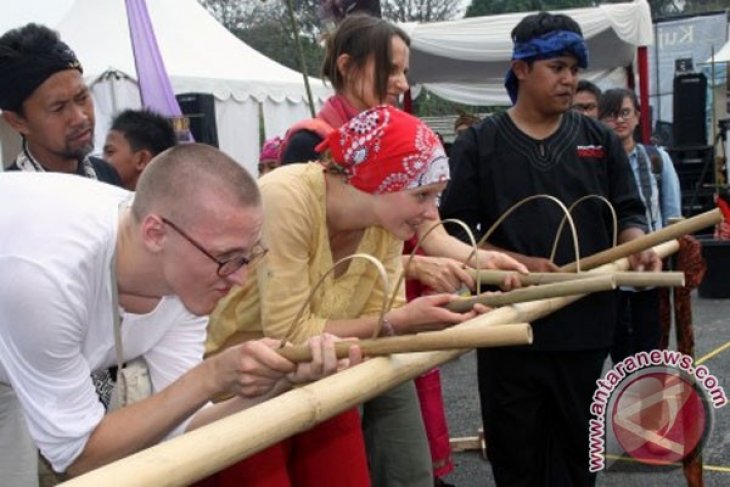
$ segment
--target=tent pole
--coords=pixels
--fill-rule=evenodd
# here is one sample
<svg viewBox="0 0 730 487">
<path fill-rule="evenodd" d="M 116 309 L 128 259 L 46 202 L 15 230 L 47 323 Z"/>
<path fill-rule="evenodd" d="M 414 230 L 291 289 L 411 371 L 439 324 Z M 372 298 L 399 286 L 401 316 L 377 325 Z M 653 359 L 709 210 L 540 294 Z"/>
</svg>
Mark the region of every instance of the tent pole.
<svg viewBox="0 0 730 487">
<path fill-rule="evenodd" d="M 303 77 L 311 116 L 315 118 L 315 108 L 310 86 L 308 76 L 308 72 L 304 56 L 303 48 L 298 34 L 299 30 L 293 10 L 292 0 L 286 0 L 288 15 L 293 37 L 298 54 L 300 67 Z"/>
<path fill-rule="evenodd" d="M 109 79 L 109 89 L 113 114 L 118 114 L 118 105 L 115 84 L 118 78 L 113 72 L 109 72 L 108 81 Z"/>
<path fill-rule="evenodd" d="M 658 22 L 654 22 L 654 56 L 655 78 L 655 87 L 656 113 L 655 120 L 662 120 L 662 114 L 661 110 L 662 106 L 662 99 L 660 87 L 659 52 Z"/>
<path fill-rule="evenodd" d="M 650 142 L 651 129 L 650 124 L 649 86 L 648 85 L 648 54 L 646 46 L 639 46 L 637 52 L 640 99 L 641 112 L 640 117 L 642 143 L 647 144 Z"/>
<path fill-rule="evenodd" d="M 715 103 L 715 82 L 716 78 L 715 65 L 715 47 L 713 43 L 711 46 L 711 79 L 710 83 L 711 113 L 712 141 L 714 146 L 717 140 L 717 125 Z M 715 174 L 719 174 L 718 169 L 720 168 L 716 168 Z M 727 70 L 726 75 L 727 77 Z"/>
</svg>

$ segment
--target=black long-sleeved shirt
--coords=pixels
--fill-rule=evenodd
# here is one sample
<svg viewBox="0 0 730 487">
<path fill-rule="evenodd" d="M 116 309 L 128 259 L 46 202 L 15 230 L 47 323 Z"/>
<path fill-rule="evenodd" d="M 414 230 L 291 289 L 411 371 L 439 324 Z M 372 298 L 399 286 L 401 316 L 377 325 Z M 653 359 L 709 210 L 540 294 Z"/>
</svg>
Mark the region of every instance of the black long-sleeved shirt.
<svg viewBox="0 0 730 487">
<path fill-rule="evenodd" d="M 614 206 L 618 220 L 618 232 L 630 227 L 646 228 L 643 204 L 638 194 L 632 173 L 621 144 L 609 129 L 589 118 L 573 112 L 566 112 L 557 131 L 543 141 L 533 139 L 518 129 L 506 113 L 492 116 L 463 132 L 453 145 L 451 153 L 451 181 L 442 199 L 440 210 L 442 218 L 457 218 L 463 220 L 480 238 L 496 220 L 518 201 L 537 194 L 550 194 L 568 207 L 587 194 L 604 196 Z M 612 293 L 599 293 L 583 299 L 534 323 L 534 349 L 551 350 L 583 350 L 610 347 L 615 316 Z M 540 199 L 528 202 L 511 214 L 487 241 L 501 248 L 531 256 L 549 257 L 557 231 L 564 214 L 554 202 Z M 581 256 L 591 255 L 611 246 L 613 229 L 610 211 L 603 202 L 591 197 L 577 206 L 572 213 L 577 230 Z M 572 238 L 566 224 L 560 237 L 555 258 L 556 264 L 561 265 L 575 260 Z M 454 234 L 460 231 L 454 226 Z"/>
</svg>

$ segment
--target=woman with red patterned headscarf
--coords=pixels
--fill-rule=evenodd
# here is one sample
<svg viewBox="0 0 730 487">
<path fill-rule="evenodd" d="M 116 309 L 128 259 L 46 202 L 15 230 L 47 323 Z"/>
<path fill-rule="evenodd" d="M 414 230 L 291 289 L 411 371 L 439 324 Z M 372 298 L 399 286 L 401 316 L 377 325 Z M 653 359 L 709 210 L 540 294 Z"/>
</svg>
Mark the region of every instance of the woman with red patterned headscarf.
<svg viewBox="0 0 730 487">
<path fill-rule="evenodd" d="M 326 52 L 321 75 L 335 89 L 335 94 L 328 99 L 314 118 L 298 122 L 287 131 L 281 154 L 281 164 L 299 163 L 318 159 L 317 146 L 331 131 L 340 127 L 358 114 L 380 104 L 397 104 L 399 99 L 408 89 L 409 52 L 410 38 L 402 29 L 384 20 L 360 14 L 348 15 L 326 39 Z M 515 269 L 526 272 L 526 268 L 501 253 L 480 249 L 478 259 L 473 257 L 471 247 L 448 235 L 443 227 L 436 227 L 422 243 L 425 253 L 420 251 L 408 267 L 408 279 L 409 299 L 421 295 L 423 291 L 454 292 L 465 286 L 473 289 L 475 284 L 469 273 L 465 272 L 463 262 L 480 267 Z M 441 485 L 440 477 L 452 471 L 449 437 L 440 389 L 440 376 L 437 368 L 415 379 L 429 442 L 432 465 L 432 475 L 407 484 L 411 486 Z M 388 458 L 392 455 L 386 453 L 372 455 L 371 470 L 376 485 L 386 487 L 400 484 L 391 482 L 390 474 L 379 466 L 379 458 Z M 406 243 L 405 252 L 409 253 L 434 222 L 426 221 L 418 228 L 418 235 Z M 387 439 L 379 439 L 380 446 L 368 441 L 369 452 L 387 443 Z M 367 420 L 371 407 L 369 402 L 363 417 L 366 428 L 370 424 Z M 398 441 L 394 448 L 401 450 L 408 448 Z M 408 459 L 415 461 L 416 453 Z"/>
<path fill-rule="evenodd" d="M 403 242 L 413 237 L 420 223 L 438 220 L 436 201 L 449 179 L 448 160 L 436 135 L 420 120 L 390 106 L 379 106 L 358 115 L 326 137 L 317 149 L 325 154 L 322 162 L 284 166 L 259 179 L 265 211 L 262 238 L 269 252 L 245 287 L 232 290 L 210 318 L 208 352 L 216 350 L 239 338 L 266 335 L 300 343 L 324 330 L 345 337 L 370 337 L 375 333 L 384 296 L 391 296 L 401 272 Z M 250 458 L 226 475 L 243 485 L 287 485 L 281 474 L 296 485 L 370 485 L 358 413 L 355 409 Z M 396 305 L 386 313 L 380 335 L 404 334 L 440 329 L 473 317 L 481 308 L 463 314 L 450 312 L 442 306 L 457 297 L 451 294 L 434 294 L 406 303 L 402 287 L 397 293 Z M 407 445 L 421 444 L 426 460 L 421 476 L 432 483 L 428 452 L 418 407 L 410 414 L 418 426 L 414 429 L 403 422 L 400 427 L 378 432 L 383 436 L 390 436 Z M 366 253 L 382 261 L 387 272 L 390 289 L 383 289 L 377 269 L 365 260 L 351 260 L 326 277 L 319 290 L 308 300 L 315 285 L 337 260 L 355 253 Z M 413 472 L 399 472 L 407 463 L 406 457 L 414 454 L 408 447 L 384 462 L 390 474 L 402 478 L 402 485 L 422 485 L 409 479 Z M 261 465 L 280 464 L 278 468 L 260 469 Z M 294 321 L 302 306 L 305 310 L 299 322 Z M 387 410 L 378 416 L 386 425 Z M 317 479 L 308 477 L 315 471 Z"/>
</svg>

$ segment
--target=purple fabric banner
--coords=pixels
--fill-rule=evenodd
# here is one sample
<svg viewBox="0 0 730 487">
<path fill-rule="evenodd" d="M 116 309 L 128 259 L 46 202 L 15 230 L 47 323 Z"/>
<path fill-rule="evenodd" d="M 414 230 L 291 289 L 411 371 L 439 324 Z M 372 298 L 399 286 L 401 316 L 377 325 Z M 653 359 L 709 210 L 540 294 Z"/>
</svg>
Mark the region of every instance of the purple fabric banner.
<svg viewBox="0 0 730 487">
<path fill-rule="evenodd" d="M 126 6 L 131 40 L 142 102 L 143 106 L 160 114 L 172 118 L 181 117 L 182 113 L 176 99 L 159 50 L 145 0 L 126 0 Z"/>
</svg>

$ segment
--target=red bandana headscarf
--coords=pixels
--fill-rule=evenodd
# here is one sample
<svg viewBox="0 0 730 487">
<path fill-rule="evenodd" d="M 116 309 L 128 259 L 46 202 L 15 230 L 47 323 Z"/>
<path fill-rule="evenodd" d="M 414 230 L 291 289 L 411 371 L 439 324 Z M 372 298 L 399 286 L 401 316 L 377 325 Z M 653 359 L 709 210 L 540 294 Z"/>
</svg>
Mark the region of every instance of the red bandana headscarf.
<svg viewBox="0 0 730 487">
<path fill-rule="evenodd" d="M 349 184 L 363 191 L 374 194 L 396 192 L 450 180 L 448 159 L 437 136 L 427 125 L 417 118 L 390 106 L 382 105 L 360 113 L 338 129 L 331 132 L 315 149 L 319 152 L 330 150 L 334 163 L 342 167 Z"/>
</svg>

